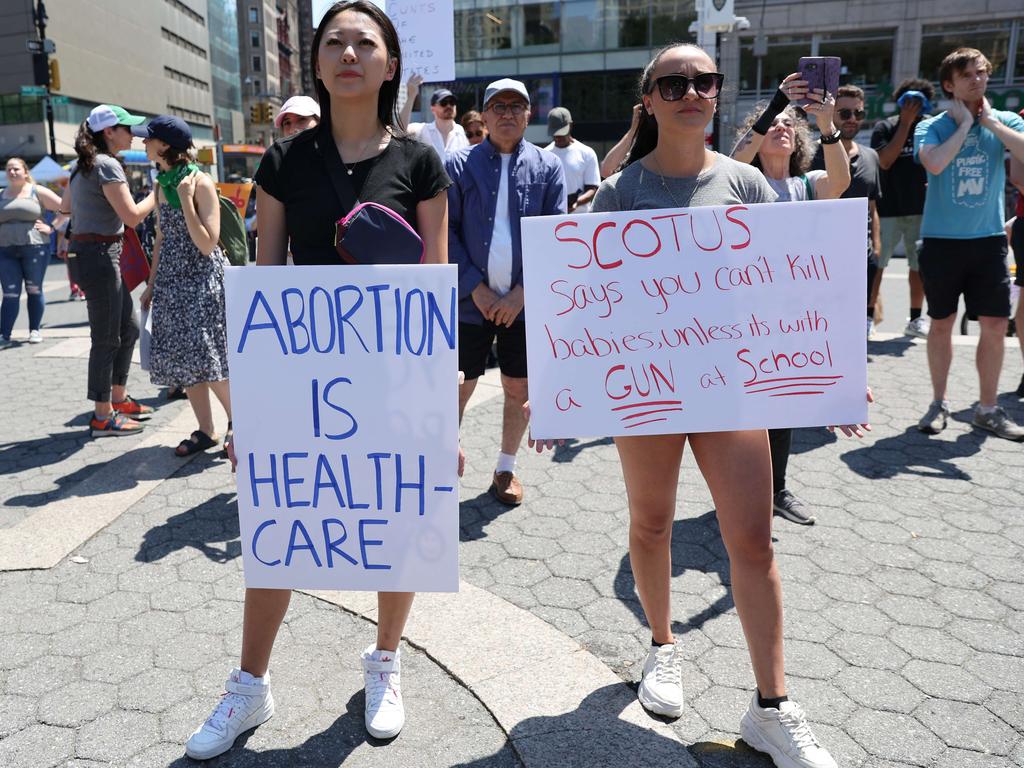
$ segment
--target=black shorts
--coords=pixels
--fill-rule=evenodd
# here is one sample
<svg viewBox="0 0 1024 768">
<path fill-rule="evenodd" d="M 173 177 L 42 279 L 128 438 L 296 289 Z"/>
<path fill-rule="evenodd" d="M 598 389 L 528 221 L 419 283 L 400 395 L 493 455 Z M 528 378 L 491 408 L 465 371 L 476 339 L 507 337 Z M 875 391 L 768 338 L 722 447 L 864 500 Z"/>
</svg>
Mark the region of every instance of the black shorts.
<svg viewBox="0 0 1024 768">
<path fill-rule="evenodd" d="M 478 378 L 484 374 L 488 355 L 495 338 L 497 339 L 497 357 L 501 374 L 513 378 L 527 378 L 527 360 L 525 322 L 515 322 L 511 327 L 499 326 L 485 320 L 482 325 L 459 322 L 459 369 L 464 372 L 467 381 Z"/>
<path fill-rule="evenodd" d="M 921 276 L 928 305 L 928 315 L 938 320 L 956 314 L 960 295 L 964 296 L 967 314 L 972 317 L 983 316 L 1005 318 L 1010 316 L 1010 282 L 1007 264 L 1007 241 L 1004 235 L 973 239 L 924 238 L 919 258 Z"/>
<path fill-rule="evenodd" d="M 1011 230 L 1011 245 L 1013 249 L 1016 267 L 1014 283 L 1019 286 L 1024 286 L 1024 219 L 1018 217 L 1015 220 Z"/>
</svg>

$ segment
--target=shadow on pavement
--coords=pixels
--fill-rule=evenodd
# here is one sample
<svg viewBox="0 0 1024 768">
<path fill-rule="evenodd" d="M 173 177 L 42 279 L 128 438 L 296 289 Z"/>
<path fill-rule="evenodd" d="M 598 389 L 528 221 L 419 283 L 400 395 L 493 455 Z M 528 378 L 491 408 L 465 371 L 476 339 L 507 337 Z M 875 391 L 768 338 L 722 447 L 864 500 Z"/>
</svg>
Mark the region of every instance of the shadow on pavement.
<svg viewBox="0 0 1024 768">
<path fill-rule="evenodd" d="M 952 480 L 971 480 L 971 475 L 956 465 L 955 460 L 972 456 L 980 451 L 982 445 L 989 435 L 976 429 L 968 433 L 958 435 L 954 441 L 937 439 L 920 432 L 916 426 L 910 426 L 900 435 L 880 439 L 872 444 L 848 451 L 841 455 L 841 460 L 854 472 L 863 477 L 871 479 L 890 479 L 902 474 Z M 973 408 L 951 414 L 951 419 L 970 424 Z"/>
<path fill-rule="evenodd" d="M 823 427 L 816 428 L 798 428 L 793 430 L 792 437 L 791 455 L 803 454 L 833 443 L 837 442 L 838 438 L 836 434 Z"/>
<path fill-rule="evenodd" d="M 734 743 L 712 742 L 698 742 L 691 745 L 690 751 L 702 768 L 771 768 L 774 764 L 770 757 L 754 750 L 740 739 Z"/>
<path fill-rule="evenodd" d="M 201 504 L 169 518 L 166 522 L 147 531 L 135 556 L 136 561 L 150 563 L 161 559 L 176 551 L 187 548 L 197 549 L 211 561 L 221 563 L 233 560 L 241 556 L 241 547 L 236 494 L 224 492 L 216 495 Z M 221 544 L 219 548 L 210 545 Z"/>
<path fill-rule="evenodd" d="M 564 445 L 556 445 L 554 449 L 552 460 L 556 463 L 568 463 L 572 461 L 585 449 L 600 446 L 611 445 L 614 441 L 609 437 L 592 439 L 587 442 L 581 442 L 575 439 L 567 439 Z"/>
<path fill-rule="evenodd" d="M 711 510 L 696 518 L 676 519 L 673 524 L 671 549 L 672 567 L 671 576 L 675 578 L 689 571 L 694 571 L 717 576 L 721 584 L 728 587 L 731 583 L 728 563 L 721 540 L 715 510 Z M 615 595 L 636 617 L 644 626 L 648 625 L 637 593 L 628 553 L 622 558 L 613 583 Z M 730 591 L 706 608 L 683 621 L 673 620 L 671 630 L 685 642 L 686 631 L 701 628 L 706 622 L 735 607 Z"/>
<path fill-rule="evenodd" d="M 475 541 L 486 537 L 485 527 L 499 517 L 514 508 L 497 501 L 489 491 L 485 491 L 474 498 L 460 503 L 460 542 Z"/>
<path fill-rule="evenodd" d="M 910 337 L 904 337 L 882 341 L 875 341 L 869 340 L 867 348 L 868 352 L 868 363 L 872 362 L 872 355 L 876 356 L 897 357 L 905 357 L 907 352 L 915 345 Z"/>
<path fill-rule="evenodd" d="M 60 463 L 78 451 L 92 438 L 86 433 L 76 433 L 60 432 L 44 437 L 0 444 L 0 475 L 11 474 L 30 468 L 43 467 Z M 30 460 L 30 464 L 26 467 L 26 460 Z M 87 415 L 83 424 L 89 420 Z"/>
</svg>

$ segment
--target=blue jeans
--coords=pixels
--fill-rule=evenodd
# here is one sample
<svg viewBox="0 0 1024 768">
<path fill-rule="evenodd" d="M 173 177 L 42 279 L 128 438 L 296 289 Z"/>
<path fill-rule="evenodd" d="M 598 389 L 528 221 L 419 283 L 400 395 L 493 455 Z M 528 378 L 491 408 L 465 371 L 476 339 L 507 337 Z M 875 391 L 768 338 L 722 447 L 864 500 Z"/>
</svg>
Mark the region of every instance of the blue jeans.
<svg viewBox="0 0 1024 768">
<path fill-rule="evenodd" d="M 9 340 L 19 313 L 22 282 L 26 287 L 30 330 L 39 330 L 45 306 L 43 287 L 43 281 L 48 264 L 48 250 L 46 245 L 0 246 L 0 286 L 2 286 L 2 304 L 0 304 L 0 337 Z"/>
</svg>

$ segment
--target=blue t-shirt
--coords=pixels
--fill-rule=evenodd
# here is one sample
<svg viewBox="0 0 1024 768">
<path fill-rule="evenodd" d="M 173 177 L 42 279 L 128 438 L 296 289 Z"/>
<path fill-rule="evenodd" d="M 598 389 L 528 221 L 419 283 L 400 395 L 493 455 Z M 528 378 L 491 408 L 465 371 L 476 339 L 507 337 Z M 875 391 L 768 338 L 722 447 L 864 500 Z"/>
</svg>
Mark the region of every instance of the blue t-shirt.
<svg viewBox="0 0 1024 768">
<path fill-rule="evenodd" d="M 939 175 L 928 174 L 928 183 L 921 232 L 922 237 L 973 239 L 1003 234 L 1005 171 L 1004 161 L 1005 147 L 991 131 L 975 122 L 957 155 Z M 946 112 L 933 118 L 924 120 L 916 126 L 914 138 L 914 156 L 918 160 L 921 146 L 942 144 L 957 131 L 957 123 Z M 994 118 L 1016 131 L 1024 133 L 1024 120 L 1013 112 L 992 110 Z"/>
</svg>

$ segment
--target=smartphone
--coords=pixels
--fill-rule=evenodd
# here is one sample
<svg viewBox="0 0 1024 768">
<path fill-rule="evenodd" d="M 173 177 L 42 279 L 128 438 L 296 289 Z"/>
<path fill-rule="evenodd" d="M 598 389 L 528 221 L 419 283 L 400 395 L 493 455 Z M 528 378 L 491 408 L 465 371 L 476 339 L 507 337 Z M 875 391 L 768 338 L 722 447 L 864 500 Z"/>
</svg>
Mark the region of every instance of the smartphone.
<svg viewBox="0 0 1024 768">
<path fill-rule="evenodd" d="M 841 57 L 825 56 L 827 57 L 801 57 L 797 66 L 802 79 L 808 83 L 808 90 L 821 89 L 834 96 L 838 89 L 841 67 Z M 796 102 L 800 106 L 805 106 L 811 103 L 810 99 L 805 98 Z"/>
</svg>

